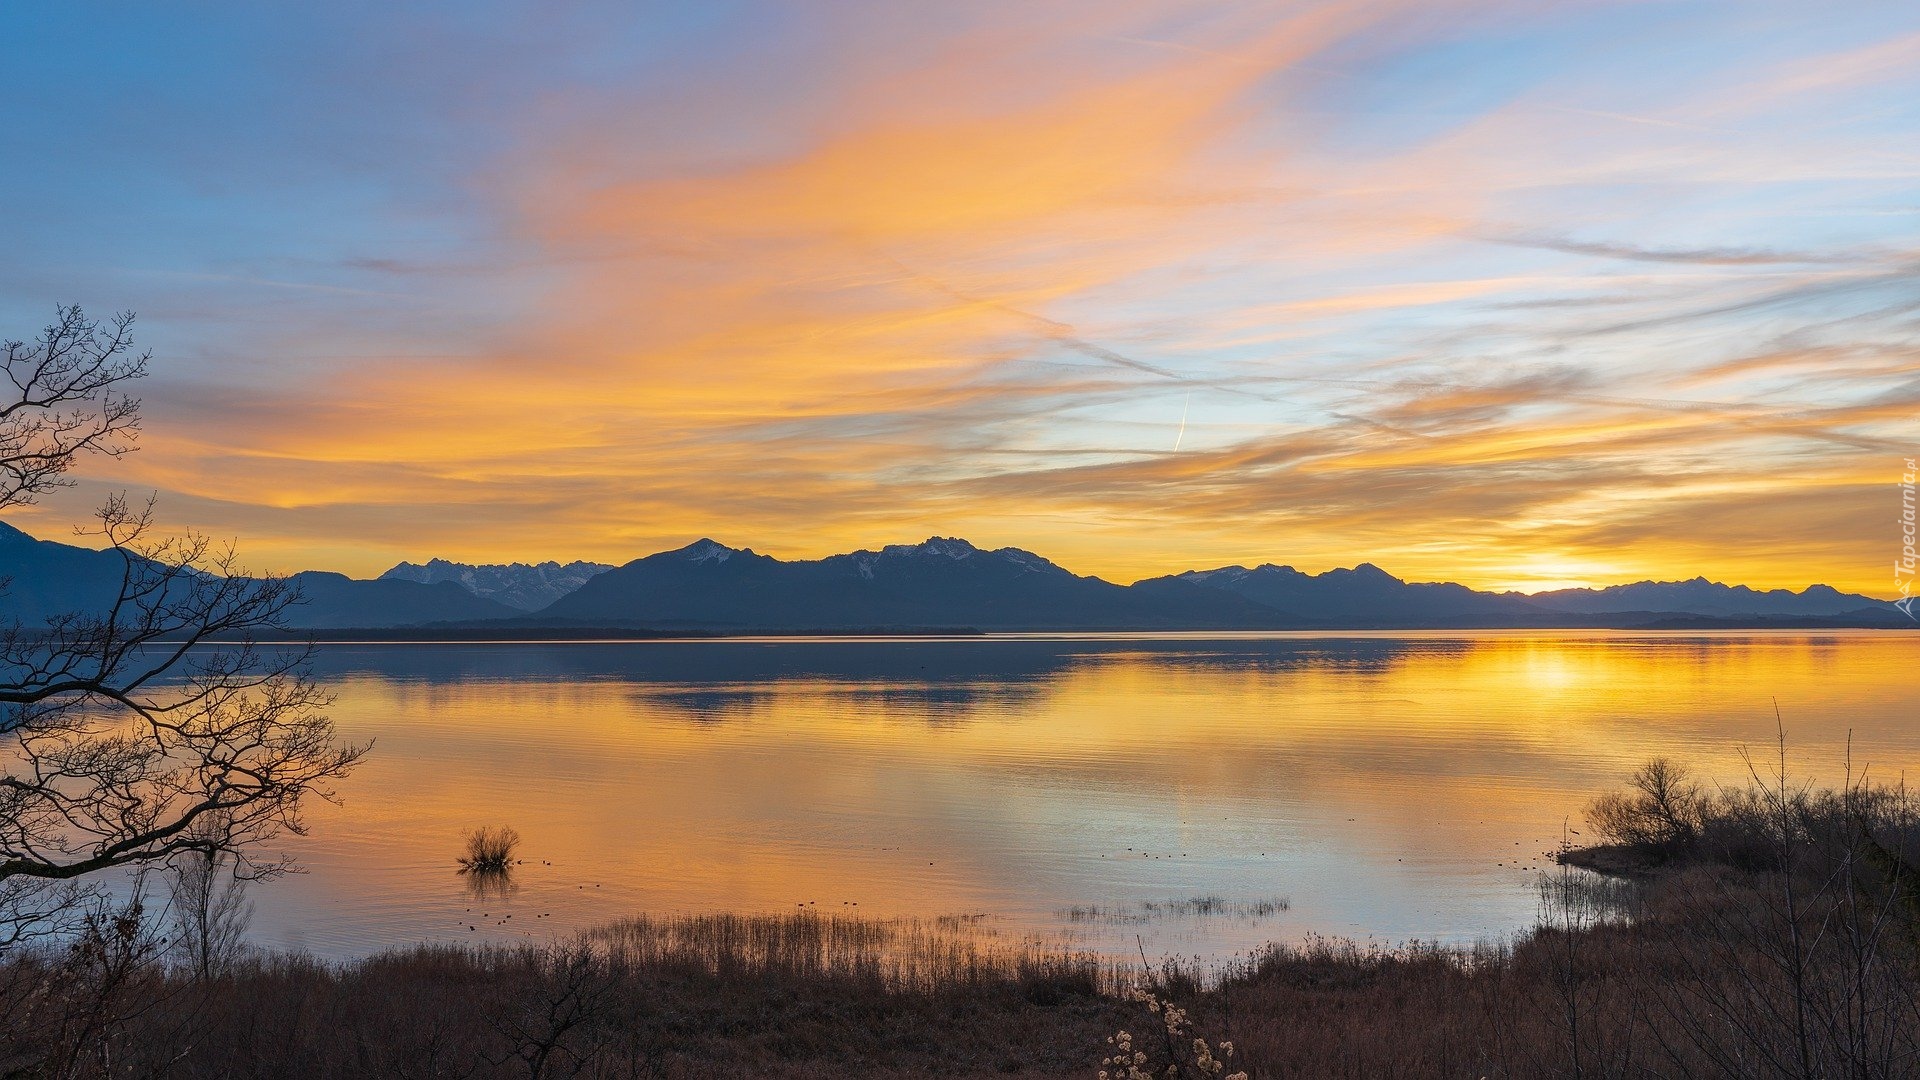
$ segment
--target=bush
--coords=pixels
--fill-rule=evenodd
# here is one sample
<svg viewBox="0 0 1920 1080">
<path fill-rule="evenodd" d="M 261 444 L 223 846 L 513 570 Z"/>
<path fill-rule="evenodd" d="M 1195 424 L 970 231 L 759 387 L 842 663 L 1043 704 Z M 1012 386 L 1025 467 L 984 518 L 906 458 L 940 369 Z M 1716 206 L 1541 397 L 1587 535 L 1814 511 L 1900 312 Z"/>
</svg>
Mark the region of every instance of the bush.
<svg viewBox="0 0 1920 1080">
<path fill-rule="evenodd" d="M 1675 852 L 1690 847 L 1697 840 L 1708 801 L 1687 767 L 1663 758 L 1653 758 L 1629 777 L 1629 792 L 1608 793 L 1593 801 L 1586 813 L 1590 823 L 1601 836 L 1612 843 Z"/>
<path fill-rule="evenodd" d="M 501 873 L 506 871 L 513 862 L 513 853 L 522 839 L 514 829 L 503 827 L 484 827 L 471 831 L 466 838 L 466 851 L 458 860 L 465 873 Z"/>
</svg>

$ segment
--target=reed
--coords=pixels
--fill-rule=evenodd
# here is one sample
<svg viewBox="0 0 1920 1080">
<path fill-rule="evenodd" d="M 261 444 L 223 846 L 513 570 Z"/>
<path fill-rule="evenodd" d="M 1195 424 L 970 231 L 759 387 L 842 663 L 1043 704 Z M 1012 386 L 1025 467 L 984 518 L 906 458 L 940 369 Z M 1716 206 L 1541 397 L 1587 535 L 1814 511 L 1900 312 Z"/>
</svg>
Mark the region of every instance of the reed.
<svg viewBox="0 0 1920 1080">
<path fill-rule="evenodd" d="M 1053 995 L 1114 993 L 1138 980 L 1139 968 L 1127 962 L 1031 937 L 1008 939 L 974 921 L 866 918 L 835 913 L 798 912 L 770 915 L 717 914 L 631 917 L 596 930 L 586 937 L 614 961 L 638 971 L 697 972 L 727 980 L 779 980 L 866 986 L 882 993 L 939 995 L 1001 987 L 1048 988 Z"/>
</svg>

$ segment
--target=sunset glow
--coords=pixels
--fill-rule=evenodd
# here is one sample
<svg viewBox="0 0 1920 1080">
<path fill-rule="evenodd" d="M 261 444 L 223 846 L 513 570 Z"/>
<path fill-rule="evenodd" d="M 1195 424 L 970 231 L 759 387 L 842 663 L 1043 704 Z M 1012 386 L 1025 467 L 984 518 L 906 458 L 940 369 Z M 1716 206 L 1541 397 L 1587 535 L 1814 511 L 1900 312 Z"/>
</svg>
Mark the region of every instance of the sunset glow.
<svg viewBox="0 0 1920 1080">
<path fill-rule="evenodd" d="M 485 20 L 350 3 L 197 18 L 165 5 L 67 6 L 9 15 L 0 107 L 12 168 L 0 177 L 8 246 L 0 289 L 8 336 L 31 336 L 60 302 L 134 311 L 154 360 L 139 454 L 89 464 L 80 484 L 14 516 L 34 535 L 60 537 L 111 490 L 157 491 L 164 521 L 234 538 L 253 567 L 374 574 L 400 560 L 630 559 L 704 536 L 790 558 L 944 535 L 1035 550 L 1076 571 L 1122 581 L 1194 567 L 1276 561 L 1315 571 L 1370 560 L 1405 578 L 1524 590 L 1689 577 L 1891 595 L 1902 461 L 1920 449 L 1920 17 L 1910 5 L 1587 3 L 1128 3 L 701 5 L 635 17 L 626 6 L 489 7 Z"/>
</svg>

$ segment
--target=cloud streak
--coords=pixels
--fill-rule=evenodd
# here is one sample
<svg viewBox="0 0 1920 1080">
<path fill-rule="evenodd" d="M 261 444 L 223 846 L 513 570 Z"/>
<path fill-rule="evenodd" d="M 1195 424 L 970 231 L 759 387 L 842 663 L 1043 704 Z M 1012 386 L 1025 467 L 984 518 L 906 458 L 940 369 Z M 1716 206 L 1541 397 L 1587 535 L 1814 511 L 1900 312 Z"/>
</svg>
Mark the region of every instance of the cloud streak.
<svg viewBox="0 0 1920 1080">
<path fill-rule="evenodd" d="M 1582 241 L 1563 237 L 1541 236 L 1507 236 L 1491 235 L 1486 238 L 1495 242 L 1578 255 L 1588 255 L 1606 259 L 1713 266 L 1763 266 L 1787 264 L 1843 264 L 1864 261 L 1856 255 L 1781 251 L 1746 248 L 1699 248 L 1691 249 L 1657 248 L 1599 241 Z"/>
<path fill-rule="evenodd" d="M 179 82 L 157 106 L 189 117 L 202 96 L 244 111 L 236 131 L 293 130 L 327 108 L 348 112 L 324 150 L 263 142 L 265 176 L 320 176 L 329 203 L 266 183 L 203 201 L 247 147 L 211 130 L 195 153 L 159 160 L 152 183 L 112 187 L 156 233 L 151 251 L 112 251 L 136 226 L 22 243 L 35 274 L 0 272 L 9 311 L 67 299 L 141 308 L 167 367 L 151 389 L 147 448 L 37 513 L 48 527 L 78 519 L 105 484 L 159 488 L 177 517 L 240 539 L 264 563 L 373 572 L 401 558 L 631 557 L 710 533 L 796 556 L 942 531 L 1041 550 L 1076 568 L 1123 580 L 1204 563 L 1279 561 L 1316 569 L 1371 558 L 1411 577 L 1529 588 L 1708 572 L 1764 585 L 1830 584 L 1885 593 L 1874 484 L 1914 431 L 1920 162 L 1903 112 L 1914 29 L 1788 15 L 1767 42 L 1711 16 L 1661 35 L 1683 53 L 1646 61 L 1650 14 L 1630 4 L 1128 3 L 979 4 L 918 13 L 867 3 L 647 23 L 596 5 L 534 24 L 493 15 L 475 34 L 371 8 L 316 15 L 298 43 L 241 26 L 248 49 L 187 56 L 207 85 Z M 436 48 L 401 78 L 367 39 L 366 20 Z M 65 196 L 13 178 L 9 204 L 49 214 Z M 56 106 L 79 129 L 108 107 L 81 96 Z M 101 162 L 60 160 L 54 176 L 124 175 Z"/>
</svg>

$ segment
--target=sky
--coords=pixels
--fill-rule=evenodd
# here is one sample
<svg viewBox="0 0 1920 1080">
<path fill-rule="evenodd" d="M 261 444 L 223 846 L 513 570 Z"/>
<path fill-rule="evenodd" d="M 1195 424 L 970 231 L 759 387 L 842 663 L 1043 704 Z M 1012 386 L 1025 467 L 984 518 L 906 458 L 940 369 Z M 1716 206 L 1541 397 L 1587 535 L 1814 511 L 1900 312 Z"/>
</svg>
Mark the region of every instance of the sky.
<svg viewBox="0 0 1920 1080">
<path fill-rule="evenodd" d="M 788 558 L 944 535 L 1035 550 L 1076 571 L 1124 581 L 1193 567 L 1274 562 L 1314 571 L 1370 560 L 1403 577 L 1523 590 L 1690 577 L 1893 595 L 1904 463 L 1920 450 L 1920 7 L 1908 2 L 1014 2 L 721 2 L 690 4 L 8 4 L 0 24 L 0 336 L 31 340 L 60 304 L 138 313 L 138 342 L 154 352 L 139 453 L 82 462 L 78 484 L 8 518 L 37 536 L 64 537 L 110 491 L 156 492 L 163 522 L 233 539 L 251 568 L 375 574 L 401 559 L 625 561 L 705 536 Z"/>
</svg>

